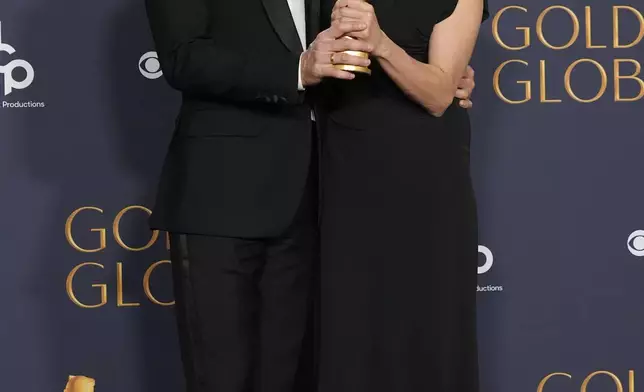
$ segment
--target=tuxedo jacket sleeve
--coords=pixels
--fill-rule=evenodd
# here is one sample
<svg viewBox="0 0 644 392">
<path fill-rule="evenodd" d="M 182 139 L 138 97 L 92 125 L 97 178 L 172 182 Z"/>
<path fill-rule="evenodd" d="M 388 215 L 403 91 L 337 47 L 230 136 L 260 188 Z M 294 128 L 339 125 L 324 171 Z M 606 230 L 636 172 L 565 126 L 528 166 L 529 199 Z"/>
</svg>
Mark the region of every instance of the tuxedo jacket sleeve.
<svg viewBox="0 0 644 392">
<path fill-rule="evenodd" d="M 290 56 L 270 56 L 245 53 L 231 49 L 231 45 L 222 45 L 215 37 L 208 34 L 209 10 L 204 0 L 146 0 L 147 13 L 161 67 L 165 78 L 172 87 L 182 92 L 207 98 L 241 102 L 260 102 L 286 105 L 303 103 L 303 93 L 298 90 L 299 53 L 294 53 Z"/>
</svg>

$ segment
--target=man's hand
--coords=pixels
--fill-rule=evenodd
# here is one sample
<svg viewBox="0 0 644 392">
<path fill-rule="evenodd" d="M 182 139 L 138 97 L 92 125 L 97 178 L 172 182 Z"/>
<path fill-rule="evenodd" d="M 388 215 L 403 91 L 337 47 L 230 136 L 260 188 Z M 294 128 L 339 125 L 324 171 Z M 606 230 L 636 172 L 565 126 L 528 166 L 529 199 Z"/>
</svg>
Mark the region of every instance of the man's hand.
<svg viewBox="0 0 644 392">
<path fill-rule="evenodd" d="M 471 100 L 470 100 L 472 92 L 475 87 L 474 75 L 475 75 L 474 71 L 472 67 L 468 65 L 465 73 L 461 79 L 456 92 L 456 98 L 460 99 L 459 104 L 460 106 L 467 109 L 471 108 L 473 104 Z"/>
<path fill-rule="evenodd" d="M 370 65 L 371 60 L 341 52 L 348 51 L 360 51 L 370 53 L 373 49 L 369 43 L 361 40 L 341 38 L 345 34 L 366 29 L 367 26 L 363 23 L 358 21 L 353 22 L 337 23 L 319 34 L 307 50 L 302 54 L 300 66 L 302 83 L 305 87 L 319 84 L 323 78 L 328 77 L 347 80 L 355 78 L 353 73 L 337 69 L 332 65 L 337 64 L 355 65 L 365 67 Z"/>
</svg>

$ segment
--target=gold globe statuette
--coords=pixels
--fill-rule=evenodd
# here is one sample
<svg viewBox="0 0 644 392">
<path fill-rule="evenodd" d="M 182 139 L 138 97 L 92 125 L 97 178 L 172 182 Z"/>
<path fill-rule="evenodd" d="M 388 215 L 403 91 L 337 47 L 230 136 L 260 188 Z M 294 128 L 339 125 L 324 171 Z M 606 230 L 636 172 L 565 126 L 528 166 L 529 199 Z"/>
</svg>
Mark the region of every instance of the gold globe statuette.
<svg viewBox="0 0 644 392">
<path fill-rule="evenodd" d="M 362 73 L 364 74 L 371 75 L 371 70 L 367 67 L 343 64 L 334 64 L 334 68 L 345 71 Z M 369 59 L 369 54 L 365 52 L 359 51 L 346 51 L 342 53 Z M 344 36 L 343 39 L 355 39 L 348 36 Z M 364 0 L 367 1 L 369 0 Z"/>
</svg>

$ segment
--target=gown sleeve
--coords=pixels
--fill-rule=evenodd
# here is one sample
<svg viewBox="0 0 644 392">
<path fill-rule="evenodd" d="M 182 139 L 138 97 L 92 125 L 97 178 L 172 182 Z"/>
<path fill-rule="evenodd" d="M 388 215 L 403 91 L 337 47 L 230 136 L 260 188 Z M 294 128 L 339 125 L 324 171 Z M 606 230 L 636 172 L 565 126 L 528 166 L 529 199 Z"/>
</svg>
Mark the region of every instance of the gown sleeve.
<svg viewBox="0 0 644 392">
<path fill-rule="evenodd" d="M 441 12 L 439 12 L 437 20 L 434 22 L 437 24 L 446 19 L 453 13 L 458 3 L 458 0 L 442 0 L 442 8 Z M 486 21 L 489 17 L 488 0 L 484 0 L 484 6 L 482 18 L 482 22 Z"/>
</svg>

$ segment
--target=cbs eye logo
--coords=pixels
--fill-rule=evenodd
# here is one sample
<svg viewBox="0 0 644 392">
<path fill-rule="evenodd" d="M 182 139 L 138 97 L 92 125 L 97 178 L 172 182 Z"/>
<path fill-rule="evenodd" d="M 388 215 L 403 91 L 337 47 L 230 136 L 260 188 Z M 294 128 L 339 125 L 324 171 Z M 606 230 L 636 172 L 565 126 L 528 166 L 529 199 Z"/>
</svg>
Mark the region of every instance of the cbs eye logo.
<svg viewBox="0 0 644 392">
<path fill-rule="evenodd" d="M 142 55 L 139 61 L 139 70 L 143 76 L 147 78 L 152 80 L 160 78 L 162 76 L 162 72 L 160 62 L 159 63 L 157 52 L 151 51 Z"/>
<path fill-rule="evenodd" d="M 637 230 L 629 235 L 627 243 L 627 247 L 631 254 L 635 256 L 642 257 L 644 256 L 644 230 Z"/>
</svg>

